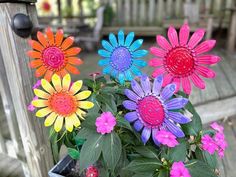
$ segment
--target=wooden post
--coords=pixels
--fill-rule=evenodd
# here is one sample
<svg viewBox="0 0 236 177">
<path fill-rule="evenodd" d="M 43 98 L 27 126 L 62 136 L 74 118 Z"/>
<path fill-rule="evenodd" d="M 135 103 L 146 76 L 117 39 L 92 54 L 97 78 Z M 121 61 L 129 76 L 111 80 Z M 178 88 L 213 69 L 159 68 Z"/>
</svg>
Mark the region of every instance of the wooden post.
<svg viewBox="0 0 236 177">
<path fill-rule="evenodd" d="M 228 10 L 231 10 L 230 24 L 228 30 L 227 48 L 227 51 L 232 52 L 234 52 L 235 48 L 236 38 L 236 8 L 233 8 Z"/>
<path fill-rule="evenodd" d="M 17 13 L 21 13 L 29 15 L 34 25 L 37 25 L 37 16 L 35 6 L 29 3 L 36 2 L 32 0 L 24 0 L 24 4 L 22 0 L 15 0 L 14 3 L 0 3 L 0 40 L 1 38 L 0 46 L 2 57 L 3 62 L 6 73 L 7 83 L 8 81 L 11 96 L 13 100 L 13 107 L 15 111 L 21 137 L 23 144 L 27 165 L 30 173 L 25 175 L 29 176 L 36 177 L 46 177 L 49 170 L 53 165 L 53 160 L 48 136 L 46 130 L 43 126 L 42 122 L 31 113 L 27 110 L 27 106 L 33 98 L 32 86 L 36 81 L 30 68 L 28 67 L 29 59 L 26 55 L 26 52 L 30 49 L 27 43 L 28 39 L 24 39 L 16 35 L 11 28 L 11 21 L 13 16 Z"/>
</svg>

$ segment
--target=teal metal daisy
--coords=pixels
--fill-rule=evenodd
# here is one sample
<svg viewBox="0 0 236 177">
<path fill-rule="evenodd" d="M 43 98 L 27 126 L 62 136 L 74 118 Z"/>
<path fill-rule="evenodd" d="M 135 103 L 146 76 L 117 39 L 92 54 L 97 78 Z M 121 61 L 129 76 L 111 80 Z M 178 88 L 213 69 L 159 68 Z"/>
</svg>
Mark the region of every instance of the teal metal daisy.
<svg viewBox="0 0 236 177">
<path fill-rule="evenodd" d="M 107 74 L 117 79 L 122 84 L 126 81 L 131 81 L 134 77 L 135 76 L 140 76 L 143 74 L 140 70 L 140 68 L 144 67 L 148 64 L 143 60 L 138 59 L 141 58 L 147 55 L 149 51 L 145 50 L 139 50 L 143 42 L 143 39 L 138 39 L 134 41 L 134 36 L 135 36 L 134 32 L 131 32 L 125 37 L 123 30 L 119 30 L 117 39 L 116 36 L 112 33 L 109 34 L 109 42 L 105 40 L 102 40 L 102 45 L 104 49 L 102 49 L 98 50 L 98 54 L 102 57 L 103 57 L 98 63 L 98 65 L 104 67 L 103 72 L 103 74 Z"/>
</svg>

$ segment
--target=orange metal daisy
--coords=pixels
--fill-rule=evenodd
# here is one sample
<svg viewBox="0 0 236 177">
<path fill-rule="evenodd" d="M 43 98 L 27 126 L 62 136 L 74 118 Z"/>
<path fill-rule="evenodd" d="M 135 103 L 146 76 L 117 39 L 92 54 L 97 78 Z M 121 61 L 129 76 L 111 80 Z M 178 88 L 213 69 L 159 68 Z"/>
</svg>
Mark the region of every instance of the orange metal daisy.
<svg viewBox="0 0 236 177">
<path fill-rule="evenodd" d="M 60 29 L 57 31 L 55 37 L 51 29 L 52 28 L 46 28 L 46 36 L 39 31 L 37 34 L 38 41 L 30 40 L 29 43 L 34 50 L 28 51 L 28 56 L 35 59 L 28 64 L 32 68 L 36 68 L 35 76 L 40 77 L 44 76 L 46 80 L 50 81 L 53 74 L 55 73 L 63 77 L 69 72 L 73 74 L 80 74 L 79 70 L 73 65 L 80 65 L 84 62 L 75 56 L 81 52 L 81 48 L 77 47 L 71 47 L 74 41 L 74 37 L 68 37 L 63 41 L 63 30 Z"/>
</svg>

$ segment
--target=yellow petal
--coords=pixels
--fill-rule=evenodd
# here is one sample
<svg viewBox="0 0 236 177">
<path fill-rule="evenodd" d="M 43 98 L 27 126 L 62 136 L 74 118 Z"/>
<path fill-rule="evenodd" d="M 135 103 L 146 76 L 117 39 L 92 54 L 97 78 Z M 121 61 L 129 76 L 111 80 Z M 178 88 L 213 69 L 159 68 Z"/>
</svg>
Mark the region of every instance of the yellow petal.
<svg viewBox="0 0 236 177">
<path fill-rule="evenodd" d="M 43 79 L 41 80 L 41 84 L 44 89 L 45 90 L 49 93 L 53 93 L 55 90 L 52 86 L 47 80 Z"/>
<path fill-rule="evenodd" d="M 59 76 L 56 74 L 55 73 L 52 77 L 52 82 L 54 86 L 54 87 L 58 93 L 59 92 L 62 90 L 61 82 L 61 80 L 60 76 Z"/>
<path fill-rule="evenodd" d="M 76 114 L 72 114 L 69 118 L 72 120 L 75 127 L 79 127 L 81 124 L 80 120 L 79 119 Z"/>
<path fill-rule="evenodd" d="M 38 107 L 46 107 L 48 102 L 47 100 L 37 99 L 38 100 L 33 100 L 32 103 L 33 106 Z"/>
<path fill-rule="evenodd" d="M 58 132 L 62 129 L 64 117 L 60 115 L 59 115 L 56 120 L 54 126 L 55 131 Z"/>
<path fill-rule="evenodd" d="M 84 81 L 81 80 L 74 82 L 71 87 L 70 90 L 70 92 L 74 95 L 75 94 L 81 89 L 83 82 Z"/>
<path fill-rule="evenodd" d="M 76 113 L 80 118 L 84 120 L 84 116 L 86 115 L 86 112 L 78 108 L 76 111 Z"/>
<path fill-rule="evenodd" d="M 77 94 L 76 97 L 77 100 L 82 100 L 87 98 L 91 95 L 91 91 L 87 90 L 85 91 L 83 91 Z"/>
<path fill-rule="evenodd" d="M 45 108 L 43 108 L 37 111 L 36 114 L 37 117 L 44 117 L 53 111 L 47 107 Z"/>
<path fill-rule="evenodd" d="M 67 91 L 67 89 L 68 91 L 71 83 L 71 78 L 70 74 L 66 74 L 63 78 L 62 85 L 63 89 Z"/>
<path fill-rule="evenodd" d="M 48 99 L 50 96 L 49 94 L 39 89 L 34 89 L 34 91 L 35 95 L 39 97 L 40 98 Z"/>
<path fill-rule="evenodd" d="M 54 122 L 58 115 L 54 112 L 53 112 L 45 119 L 44 124 L 46 127 L 51 126 Z"/>
<path fill-rule="evenodd" d="M 79 101 L 78 104 L 79 107 L 83 109 L 91 109 L 94 105 L 92 102 L 88 101 Z"/>
<path fill-rule="evenodd" d="M 73 131 L 73 120 L 68 117 L 66 117 L 65 120 L 65 126 L 68 131 L 71 132 Z"/>
</svg>

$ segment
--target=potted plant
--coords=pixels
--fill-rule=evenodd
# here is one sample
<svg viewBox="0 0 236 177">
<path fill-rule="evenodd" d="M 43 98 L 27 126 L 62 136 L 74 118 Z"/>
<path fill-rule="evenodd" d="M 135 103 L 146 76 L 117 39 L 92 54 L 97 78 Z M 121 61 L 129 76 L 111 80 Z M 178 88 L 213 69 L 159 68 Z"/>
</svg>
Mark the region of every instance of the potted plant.
<svg viewBox="0 0 236 177">
<path fill-rule="evenodd" d="M 212 123 L 209 129 L 203 130 L 201 119 L 191 103 L 188 99 L 193 85 L 200 89 L 205 89 L 205 83 L 200 77 L 213 78 L 216 73 L 205 66 L 220 62 L 220 57 L 204 53 L 211 50 L 215 44 L 215 40 L 208 40 L 198 44 L 204 36 L 204 30 L 198 30 L 189 38 L 190 30 L 188 25 L 184 24 L 181 28 L 178 36 L 176 30 L 171 26 L 168 30 L 169 43 L 161 34 L 157 36 L 158 47 L 151 47 L 150 51 L 155 57 L 148 62 L 149 66 L 156 68 L 150 77 L 139 70 L 148 64 L 140 59 L 149 54 L 147 50 L 139 49 L 143 43 L 142 39 L 134 40 L 134 32 L 130 32 L 126 37 L 121 29 L 118 33 L 118 37 L 111 33 L 109 37 L 109 41 L 103 40 L 102 45 L 104 49 L 100 49 L 98 53 L 102 58 L 98 63 L 103 69 L 103 75 L 96 73 L 91 74 L 92 78 L 72 82 L 70 76 L 67 71 L 77 75 L 79 71 L 70 64 L 82 64 L 81 60 L 75 57 L 79 52 L 80 48 L 70 48 L 73 42 L 73 38 L 69 37 L 62 42 L 62 31 L 58 31 L 54 39 L 50 29 L 46 29 L 47 39 L 39 31 L 38 36 L 40 43 L 33 41 L 29 42 L 34 50 L 28 53 L 32 58 L 39 58 L 30 62 L 30 67 L 37 68 L 36 76 L 45 76 L 34 88 L 34 92 L 37 97 L 32 102 L 32 106 L 39 108 L 36 113 L 36 117 L 46 117 L 44 124 L 51 127 L 50 138 L 55 159 L 58 160 L 58 153 L 62 144 L 68 146 L 68 155 L 49 172 L 50 177 L 61 176 L 80 176 L 123 177 L 129 176 L 140 177 L 169 177 L 197 177 L 202 176 L 213 177 L 218 176 L 217 157 L 223 158 L 227 144 L 225 140 L 222 126 L 216 123 Z M 103 76 L 110 74 L 110 78 Z"/>
</svg>

